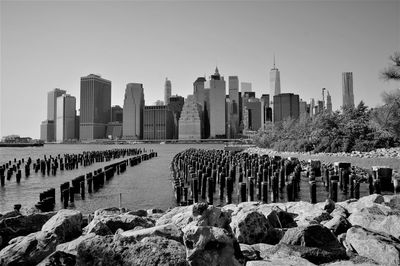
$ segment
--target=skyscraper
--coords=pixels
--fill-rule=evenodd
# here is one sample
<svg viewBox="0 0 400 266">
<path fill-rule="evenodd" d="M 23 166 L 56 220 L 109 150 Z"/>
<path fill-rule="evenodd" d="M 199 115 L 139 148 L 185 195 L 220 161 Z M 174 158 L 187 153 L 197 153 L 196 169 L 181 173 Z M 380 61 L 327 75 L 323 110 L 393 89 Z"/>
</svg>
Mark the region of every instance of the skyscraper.
<svg viewBox="0 0 400 266">
<path fill-rule="evenodd" d="M 106 137 L 106 125 L 111 119 L 111 81 L 102 78 L 98 75 L 91 74 L 81 78 L 80 99 L 80 140 L 86 140 L 101 139 Z"/>
<path fill-rule="evenodd" d="M 166 78 L 164 89 L 164 104 L 167 105 L 168 105 L 169 101 L 169 99 L 171 96 L 171 81 Z"/>
<path fill-rule="evenodd" d="M 142 139 L 143 135 L 143 123 L 144 99 L 144 92 L 143 85 L 138 83 L 129 83 L 126 87 L 125 94 L 123 110 L 123 137 L 131 139 Z"/>
<path fill-rule="evenodd" d="M 342 90 L 343 102 L 342 106 L 345 107 L 354 107 L 354 103 L 353 84 L 353 76 L 352 72 L 343 72 L 342 75 Z"/>
<path fill-rule="evenodd" d="M 174 124 L 172 111 L 165 105 L 161 105 L 159 106 L 156 105 L 152 106 L 145 106 L 144 110 L 143 119 L 143 139 L 148 140 L 157 140 L 172 139 L 174 132 Z"/>
<path fill-rule="evenodd" d="M 48 91 L 47 106 L 47 120 L 42 122 L 41 131 L 43 130 L 43 134 L 41 133 L 42 137 L 46 136 L 46 139 L 41 139 L 48 142 L 56 141 L 56 131 L 57 109 L 57 97 L 58 97 L 66 93 L 66 91 L 58 88 L 55 88 L 55 89 L 49 92 Z"/>
<path fill-rule="evenodd" d="M 224 78 L 220 76 L 218 69 L 216 67 L 214 75 L 211 76 L 210 80 L 205 83 L 205 88 L 210 90 L 209 91 L 210 113 L 209 117 L 210 125 L 210 138 L 226 137 L 225 127 L 226 126 L 225 111 L 226 86 Z"/>
<path fill-rule="evenodd" d="M 239 80 L 237 76 L 229 76 L 229 99 L 227 108 L 228 112 L 227 111 L 228 126 L 227 137 L 230 138 L 234 138 L 238 135 L 239 131 Z"/>
<path fill-rule="evenodd" d="M 272 101 L 274 96 L 280 94 L 281 92 L 280 77 L 280 73 L 275 64 L 275 55 L 274 57 L 273 67 L 270 71 L 270 94 L 272 99 Z"/>
<path fill-rule="evenodd" d="M 241 82 L 241 89 L 242 95 L 246 92 L 251 92 L 252 90 L 252 83 L 248 82 Z"/>
<path fill-rule="evenodd" d="M 56 140 L 61 143 L 62 141 L 75 139 L 76 135 L 75 129 L 76 119 L 76 98 L 72 96 L 67 94 L 63 94 L 57 98 L 57 111 L 56 134 Z"/>
<path fill-rule="evenodd" d="M 331 97 L 329 93 L 329 90 L 327 93 L 327 98 L 326 102 L 327 110 L 328 113 L 332 113 L 332 101 Z"/>
<path fill-rule="evenodd" d="M 174 122 L 173 127 L 174 125 L 173 138 L 174 139 L 178 139 L 179 137 L 179 121 L 181 114 L 182 109 L 184 104 L 184 98 L 181 96 L 175 95 L 177 96 L 171 96 L 170 99 L 168 106 L 168 107 L 171 111 L 173 115 Z"/>
<path fill-rule="evenodd" d="M 274 122 L 281 122 L 286 119 L 289 118 L 295 119 L 299 118 L 299 95 L 296 95 L 292 93 L 282 93 L 284 94 L 279 94 L 274 96 L 273 104 L 273 108 Z"/>
<path fill-rule="evenodd" d="M 184 103 L 179 121 L 179 139 L 200 139 L 202 136 L 201 109 L 200 105 L 196 102 L 196 98 L 192 95 L 188 95 Z"/>
</svg>

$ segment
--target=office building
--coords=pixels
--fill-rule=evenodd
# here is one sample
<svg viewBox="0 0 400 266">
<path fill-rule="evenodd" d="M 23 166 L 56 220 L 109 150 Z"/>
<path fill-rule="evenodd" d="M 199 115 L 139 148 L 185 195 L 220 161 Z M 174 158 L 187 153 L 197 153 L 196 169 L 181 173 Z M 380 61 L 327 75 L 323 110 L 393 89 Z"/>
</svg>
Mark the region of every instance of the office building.
<svg viewBox="0 0 400 266">
<path fill-rule="evenodd" d="M 235 138 L 238 136 L 239 132 L 239 80 L 237 76 L 229 76 L 229 98 L 227 101 L 227 126 L 228 124 L 227 133 L 227 138 Z"/>
<path fill-rule="evenodd" d="M 310 117 L 314 117 L 315 113 L 315 102 L 314 98 L 311 98 L 310 103 L 310 107 L 309 111 Z"/>
<path fill-rule="evenodd" d="M 282 93 L 284 94 L 279 94 L 274 96 L 273 99 L 273 107 L 274 123 L 278 122 L 282 122 L 284 120 L 289 118 L 294 119 L 298 119 L 299 117 L 299 95 L 296 95 L 292 93 Z"/>
<path fill-rule="evenodd" d="M 307 102 L 306 102 L 301 99 L 300 98 L 299 105 L 299 113 L 300 117 L 305 117 L 309 115 L 307 109 Z"/>
<path fill-rule="evenodd" d="M 123 121 L 123 108 L 118 105 L 116 105 L 111 107 L 111 122 L 118 122 L 122 123 Z"/>
<path fill-rule="evenodd" d="M 327 101 L 326 99 L 327 105 L 326 103 L 327 108 L 327 112 L 332 113 L 333 109 L 332 108 L 332 101 L 331 97 L 329 93 L 329 90 L 327 93 Z"/>
<path fill-rule="evenodd" d="M 52 142 L 56 140 L 56 130 L 57 110 L 57 97 L 58 97 L 66 93 L 66 91 L 58 88 L 53 89 L 53 90 L 48 92 L 47 96 L 47 120 L 49 121 L 53 121 L 53 123 L 46 123 L 46 127 L 50 127 L 52 126 L 55 128 L 51 129 L 47 128 L 44 130 L 48 132 L 53 132 L 53 134 L 47 134 L 48 139 L 44 141 L 51 142 Z"/>
<path fill-rule="evenodd" d="M 52 120 L 44 120 L 46 121 L 42 121 L 40 128 L 40 139 L 46 142 L 53 142 L 55 139 L 55 135 L 54 130 L 55 132 L 54 121 Z"/>
<path fill-rule="evenodd" d="M 107 134 L 106 132 L 107 138 L 112 139 L 121 139 L 122 137 L 122 123 L 117 121 L 112 121 L 107 124 Z"/>
<path fill-rule="evenodd" d="M 169 101 L 169 99 L 171 96 L 171 82 L 167 77 L 165 82 L 164 89 L 164 104 L 167 105 L 168 105 Z"/>
<path fill-rule="evenodd" d="M 241 82 L 241 90 L 242 94 L 246 92 L 251 92 L 252 90 L 252 83 L 248 82 Z"/>
<path fill-rule="evenodd" d="M 143 119 L 143 139 L 148 140 L 159 140 L 172 139 L 174 131 L 173 125 L 174 125 L 172 112 L 169 110 L 168 106 L 162 105 L 164 106 L 158 106 L 145 106 L 144 110 Z"/>
<path fill-rule="evenodd" d="M 173 135 L 172 139 L 178 139 L 179 137 L 179 121 L 181 114 L 182 109 L 184 104 L 184 97 L 176 95 L 177 96 L 171 96 L 170 99 L 168 106 L 168 107 L 171 111 L 173 116 L 174 123 L 173 128 L 174 126 Z"/>
<path fill-rule="evenodd" d="M 226 128 L 225 110 L 226 86 L 224 78 L 219 74 L 218 68 L 216 68 L 215 72 L 205 84 L 205 88 L 209 90 L 209 110 L 210 132 L 210 138 L 226 138 L 225 126 Z"/>
<path fill-rule="evenodd" d="M 76 138 L 75 123 L 76 125 L 76 98 L 72 96 L 67 94 L 63 94 L 57 98 L 57 109 L 56 132 L 56 141 L 61 142 L 69 140 L 72 140 Z"/>
<path fill-rule="evenodd" d="M 266 123 L 268 122 L 272 122 L 272 109 L 270 106 L 270 98 L 269 94 L 263 94 L 260 100 L 261 104 L 261 127 L 263 128 Z"/>
<path fill-rule="evenodd" d="M 273 67 L 270 71 L 270 93 L 272 100 L 275 95 L 281 94 L 280 74 L 280 73 L 277 67 L 276 69 L 275 60 L 275 55 L 274 57 Z"/>
<path fill-rule="evenodd" d="M 201 109 L 200 104 L 198 104 L 194 95 L 189 95 L 185 100 L 181 113 L 179 121 L 179 139 L 198 139 L 202 138 L 202 132 Z"/>
<path fill-rule="evenodd" d="M 261 110 L 262 108 L 262 104 L 260 100 L 255 98 L 251 98 L 246 102 L 244 103 L 243 108 L 243 126 L 244 126 L 243 130 L 246 131 L 256 131 L 260 129 L 261 128 L 262 118 L 262 114 Z"/>
<path fill-rule="evenodd" d="M 204 92 L 204 87 L 206 80 L 204 77 L 198 77 L 194 83 L 193 84 L 193 94 L 197 103 L 199 103 L 204 109 L 204 103 L 205 99 Z"/>
<path fill-rule="evenodd" d="M 342 106 L 345 107 L 350 107 L 354 108 L 354 102 L 353 83 L 353 76 L 352 72 L 343 72 L 342 75 L 342 90 L 343 102 Z"/>
<path fill-rule="evenodd" d="M 123 111 L 123 137 L 129 139 L 142 139 L 143 135 L 143 115 L 145 102 L 144 101 L 144 92 L 143 85 L 138 83 L 129 83 L 126 87 L 124 100 Z"/>
<path fill-rule="evenodd" d="M 111 118 L 111 81 L 102 78 L 98 75 L 91 74 L 81 78 L 80 99 L 80 139 L 85 140 L 102 139 L 106 137 L 106 127 Z"/>
</svg>

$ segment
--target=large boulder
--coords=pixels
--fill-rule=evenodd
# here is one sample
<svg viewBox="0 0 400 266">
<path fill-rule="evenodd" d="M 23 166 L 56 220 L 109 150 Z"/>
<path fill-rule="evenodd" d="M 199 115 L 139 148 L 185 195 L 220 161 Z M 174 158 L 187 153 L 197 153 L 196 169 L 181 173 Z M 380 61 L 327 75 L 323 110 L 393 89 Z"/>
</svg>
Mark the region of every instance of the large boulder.
<svg viewBox="0 0 400 266">
<path fill-rule="evenodd" d="M 324 211 L 325 203 L 319 204 L 312 204 L 308 202 L 301 201 L 299 202 L 294 202 L 288 205 L 286 211 L 290 213 L 294 213 L 296 216 L 294 219 L 298 226 L 306 226 L 312 224 L 316 224 L 321 222 L 325 220 L 329 220 L 332 218 L 325 209 Z"/>
<path fill-rule="evenodd" d="M 125 210 L 117 207 L 106 207 L 108 208 L 103 208 L 99 209 L 94 212 L 94 218 L 98 217 L 99 216 L 113 215 L 117 215 L 121 214 L 125 212 Z"/>
<path fill-rule="evenodd" d="M 193 206 L 194 205 L 192 205 L 188 206 L 176 207 L 168 211 L 163 215 L 156 221 L 156 225 L 163 225 L 172 223 L 179 227 L 181 229 L 184 227 L 193 220 L 192 214 Z"/>
<path fill-rule="evenodd" d="M 287 256 L 285 257 L 271 257 L 265 260 L 261 260 L 249 261 L 246 264 L 246 266 L 275 266 L 279 265 L 290 266 L 312 266 L 316 265 L 300 257 L 291 256 Z"/>
<path fill-rule="evenodd" d="M 102 216 L 98 215 L 84 228 L 84 233 L 95 233 L 99 235 L 107 235 L 111 233 L 113 234 L 119 229 L 125 230 L 129 230 L 133 229 L 138 226 L 145 228 L 154 226 L 153 220 L 146 217 L 142 217 L 128 214 L 124 213 L 119 215 L 106 215 Z"/>
<path fill-rule="evenodd" d="M 259 260 L 261 259 L 260 252 L 251 245 L 244 244 L 240 244 L 240 249 L 242 253 L 242 254 L 246 261 Z"/>
<path fill-rule="evenodd" d="M 297 223 L 294 221 L 294 217 L 298 215 L 291 213 L 282 210 L 280 207 L 272 205 L 266 204 L 261 204 L 257 209 L 257 211 L 264 215 L 268 220 L 273 227 L 276 228 L 287 228 L 296 227 Z"/>
<path fill-rule="evenodd" d="M 363 208 L 372 206 L 375 204 L 379 204 L 383 205 L 385 201 L 383 196 L 379 194 L 374 194 L 367 196 L 363 197 L 358 200 L 351 199 L 343 202 L 337 203 L 338 204 L 345 208 L 350 214 Z"/>
<path fill-rule="evenodd" d="M 192 220 L 191 224 L 198 226 L 210 226 L 222 228 L 226 229 L 230 231 L 229 225 L 231 221 L 231 216 L 229 212 L 225 211 L 218 207 L 210 206 L 206 203 L 198 203 L 193 205 L 192 212 Z"/>
<path fill-rule="evenodd" d="M 118 241 L 114 241 L 112 236 L 96 236 L 82 242 L 78 248 L 77 265 L 150 265 L 173 265 L 184 266 L 188 265 L 185 259 L 185 247 L 179 242 L 161 237 L 147 237 L 136 243 L 129 243 Z"/>
<path fill-rule="evenodd" d="M 112 235 L 113 233 L 107 225 L 97 219 L 93 220 L 83 229 L 83 230 L 85 234 L 94 234 L 102 236 L 108 235 Z"/>
<path fill-rule="evenodd" d="M 47 232 L 39 231 L 40 232 L 32 233 L 23 237 L 19 237 L 14 239 L 10 241 L 10 244 L 0 251 L 0 265 L 26 265 L 28 266 L 37 264 L 47 257 L 49 255 L 55 251 L 58 240 L 58 236 L 51 232 Z"/>
<path fill-rule="evenodd" d="M 229 265 L 235 266 L 235 265 L 239 266 L 240 264 L 237 260 L 240 255 L 241 257 L 240 248 L 236 251 L 235 244 L 235 240 L 227 230 L 218 227 L 204 226 L 193 226 L 185 227 L 184 238 L 184 242 L 186 249 L 187 260 L 189 261 L 191 265 L 206 266 Z"/>
<path fill-rule="evenodd" d="M 37 213 L 25 216 L 23 215 L 14 216 L 9 218 L 5 218 L 0 220 L 0 239 L 2 239 L 2 243 L 0 243 L 0 248 L 5 246 L 10 240 L 18 236 L 25 236 L 31 233 L 35 232 L 40 231 L 42 227 L 50 218 L 56 214 L 56 212 L 49 212 L 45 213 Z"/>
<path fill-rule="evenodd" d="M 59 211 L 58 210 L 57 214 L 50 218 L 42 227 L 42 231 L 47 232 L 54 233 L 58 238 L 59 243 L 67 242 L 81 235 L 82 231 L 82 215 L 79 211 L 67 209 L 63 209 Z"/>
<path fill-rule="evenodd" d="M 37 266 L 75 266 L 76 264 L 76 256 L 71 254 L 60 251 L 55 251 L 38 264 Z"/>
<path fill-rule="evenodd" d="M 141 240 L 146 237 L 154 236 L 158 236 L 163 237 L 177 241 L 183 243 L 183 232 L 174 224 L 166 224 L 138 230 L 135 229 L 126 231 L 118 230 L 115 234 L 114 239 L 120 241 L 132 242 L 136 242 Z"/>
<path fill-rule="evenodd" d="M 80 236 L 72 241 L 57 245 L 56 250 L 71 254 L 75 256 L 77 255 L 77 252 L 79 244 L 84 241 L 88 239 L 92 238 L 97 234 L 91 233 Z"/>
<path fill-rule="evenodd" d="M 348 229 L 352 226 L 348 220 L 344 217 L 340 215 L 336 215 L 338 216 L 335 216 L 330 220 L 323 223 L 322 223 L 325 227 L 329 229 L 337 236 L 343 233 L 347 232 Z"/>
<path fill-rule="evenodd" d="M 374 232 L 358 226 L 354 226 L 347 231 L 346 236 L 346 242 L 350 244 L 355 251 L 360 255 L 371 259 L 383 265 L 400 265 L 400 240 L 386 234 Z"/>
<path fill-rule="evenodd" d="M 239 243 L 251 244 L 260 243 L 269 243 L 268 233 L 273 227 L 264 215 L 256 211 L 251 211 L 247 212 L 242 210 L 237 213 L 232 214 L 232 222 L 230 223 L 233 233 L 237 239 Z"/>
</svg>

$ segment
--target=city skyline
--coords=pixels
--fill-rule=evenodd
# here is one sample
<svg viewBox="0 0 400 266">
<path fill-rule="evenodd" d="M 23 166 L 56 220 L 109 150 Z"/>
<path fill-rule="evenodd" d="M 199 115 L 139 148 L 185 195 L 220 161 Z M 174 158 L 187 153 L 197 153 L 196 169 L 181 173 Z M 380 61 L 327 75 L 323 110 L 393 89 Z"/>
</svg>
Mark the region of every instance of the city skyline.
<svg viewBox="0 0 400 266">
<path fill-rule="evenodd" d="M 334 110 L 338 109 L 342 100 L 342 72 L 353 72 L 354 101 L 356 106 L 361 99 L 371 108 L 381 103 L 380 95 L 383 91 L 400 87 L 398 83 L 386 83 L 379 79 L 379 71 L 386 67 L 389 62 L 388 57 L 400 46 L 399 1 L 341 2 L 330 1 L 314 2 L 218 2 L 214 3 L 206 2 L 93 2 L 15 2 L 1 1 L 1 110 L 0 136 L 16 134 L 38 138 L 40 131 L 38 125 L 47 116 L 45 93 L 57 87 L 77 97 L 80 90 L 80 77 L 93 73 L 100 73 L 102 77 L 112 81 L 112 105 L 123 105 L 125 87 L 127 83 L 135 82 L 144 84 L 146 102 L 152 103 L 163 98 L 165 76 L 174 84 L 171 94 L 185 97 L 192 93 L 194 80 L 205 74 L 208 79 L 217 65 L 223 77 L 238 76 L 240 82 L 250 82 L 257 97 L 270 92 L 269 72 L 273 64 L 273 55 L 276 54 L 276 67 L 280 70 L 281 92 L 299 94 L 307 103 L 312 97 L 319 101 L 321 88 L 326 88 L 330 93 Z M 130 23 L 130 12 L 134 13 L 135 19 Z M 75 106 L 80 106 L 80 96 Z M 16 111 L 16 99 L 20 109 Z"/>
</svg>

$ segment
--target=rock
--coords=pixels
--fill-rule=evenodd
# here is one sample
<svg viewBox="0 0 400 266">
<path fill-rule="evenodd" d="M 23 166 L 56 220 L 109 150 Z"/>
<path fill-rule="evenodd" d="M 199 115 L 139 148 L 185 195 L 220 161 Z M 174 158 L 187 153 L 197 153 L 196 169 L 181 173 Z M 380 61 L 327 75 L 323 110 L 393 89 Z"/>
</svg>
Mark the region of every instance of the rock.
<svg viewBox="0 0 400 266">
<path fill-rule="evenodd" d="M 142 217 L 125 213 L 120 215 L 115 215 L 97 216 L 90 222 L 88 226 L 84 228 L 84 232 L 87 233 L 92 232 L 96 232 L 100 231 L 99 234 L 105 235 L 109 234 L 108 233 L 107 227 L 113 235 L 119 228 L 125 231 L 133 229 L 137 226 L 141 226 L 145 228 L 155 226 L 152 220 L 146 217 Z M 101 222 L 103 224 L 96 225 Z"/>
<path fill-rule="evenodd" d="M 147 215 L 158 214 L 163 214 L 164 212 L 164 211 L 160 209 L 156 209 L 157 208 L 153 209 L 148 209 L 147 211 Z"/>
<path fill-rule="evenodd" d="M 132 211 L 130 211 L 125 214 L 127 214 L 134 215 L 144 217 L 148 216 L 147 215 L 147 211 L 142 209 L 138 210 Z"/>
<path fill-rule="evenodd" d="M 143 229 L 139 230 L 135 230 L 135 229 L 127 231 L 117 231 L 115 235 L 114 240 L 118 241 L 137 242 L 141 240 L 146 237 L 155 236 L 166 237 L 164 238 L 171 239 L 183 243 L 183 232 L 174 224 L 165 224 L 167 225 L 162 225 Z"/>
<path fill-rule="evenodd" d="M 78 247 L 80 243 L 88 239 L 92 238 L 97 234 L 91 233 L 80 236 L 72 241 L 57 245 L 56 250 L 71 254 L 76 256 L 77 254 Z"/>
<path fill-rule="evenodd" d="M 173 223 L 179 228 L 182 229 L 189 223 L 193 221 L 192 212 L 193 205 L 188 206 L 176 207 L 168 211 L 156 221 L 156 225 L 161 225 Z"/>
<path fill-rule="evenodd" d="M 299 202 L 294 202 L 289 205 L 286 211 L 290 213 L 294 213 L 297 215 L 294 219 L 298 226 L 307 226 L 307 225 L 319 223 L 324 220 L 328 220 L 332 218 L 325 210 L 323 210 L 324 203 L 317 205 L 319 204 L 312 204 L 308 202 L 301 201 Z"/>
<path fill-rule="evenodd" d="M 358 225 L 366 229 L 373 230 L 391 235 L 397 238 L 400 238 L 400 216 L 397 212 L 393 213 L 388 207 L 376 204 L 371 207 L 362 208 L 361 210 L 353 212 L 349 217 L 349 222 L 353 225 Z"/>
<path fill-rule="evenodd" d="M 12 243 L 0 251 L 0 265 L 26 265 L 28 266 L 37 264 L 47 257 L 49 255 L 55 251 L 58 239 L 58 236 L 50 232 L 46 232 L 38 231 L 40 232 L 32 233 L 23 237 L 18 237 L 17 239 L 9 241 Z"/>
<path fill-rule="evenodd" d="M 372 206 L 375 204 L 383 204 L 384 202 L 384 198 L 382 195 L 378 194 L 374 194 L 367 196 L 363 197 L 358 200 L 353 199 L 338 203 L 340 205 L 346 209 L 350 214 L 363 208 Z"/>
<path fill-rule="evenodd" d="M 329 214 L 335 210 L 336 206 L 335 202 L 334 201 L 330 199 L 326 199 L 324 206 L 324 210 L 329 213 Z"/>
<path fill-rule="evenodd" d="M 339 215 L 332 218 L 332 219 L 324 223 L 323 225 L 330 230 L 337 236 L 343 233 L 347 232 L 347 230 L 351 227 L 351 223 L 344 217 Z"/>
<path fill-rule="evenodd" d="M 390 235 L 374 232 L 363 228 L 358 226 L 354 226 L 348 230 L 346 234 L 346 242 L 350 244 L 355 251 L 360 255 L 371 259 L 383 265 L 400 265 L 400 240 L 390 236 Z"/>
<path fill-rule="evenodd" d="M 2 245 L 0 242 L 0 248 L 4 246 L 13 238 L 20 236 L 25 236 L 31 233 L 35 232 L 40 231 L 42 227 L 50 218 L 56 214 L 56 212 L 48 212 L 46 213 L 40 213 L 28 215 L 27 216 L 21 215 L 11 217 L 0 220 L 0 236 L 2 240 Z"/>
<path fill-rule="evenodd" d="M 392 195 L 388 203 L 388 206 L 394 209 L 396 209 L 400 210 L 400 195 Z"/>
<path fill-rule="evenodd" d="M 290 266 L 312 266 L 316 265 L 302 258 L 293 256 L 288 256 L 284 258 L 276 257 L 272 257 L 265 260 L 248 261 L 245 266 L 275 266 L 279 265 Z"/>
<path fill-rule="evenodd" d="M 295 214 L 291 214 L 283 210 L 277 206 L 273 206 L 265 204 L 258 206 L 257 211 L 261 213 L 267 218 L 273 228 L 287 228 L 296 227 L 297 225 L 295 221 L 294 220 Z"/>
<path fill-rule="evenodd" d="M 108 226 L 103 223 L 104 222 L 99 221 L 98 222 L 97 219 L 93 222 L 93 221 L 87 225 L 84 229 L 85 234 L 89 234 L 94 233 L 94 234 L 103 236 L 108 235 L 112 235 L 113 233 Z"/>
<path fill-rule="evenodd" d="M 40 263 L 39 262 L 38 266 L 75 266 L 76 262 L 76 256 L 75 256 L 71 254 L 60 251 L 55 251 L 46 258 Z"/>
<path fill-rule="evenodd" d="M 66 209 L 61 209 L 63 210 L 58 211 L 56 215 L 52 216 L 42 227 L 42 231 L 47 232 L 55 233 L 58 237 L 58 242 L 60 243 L 67 242 L 81 235 L 82 231 L 82 214 L 78 211 Z"/>
<path fill-rule="evenodd" d="M 264 215 L 256 211 L 251 211 L 247 212 L 242 210 L 236 214 L 232 214 L 232 221 L 230 225 L 233 231 L 233 233 L 237 239 L 239 243 L 249 244 L 262 243 L 268 243 L 268 230 L 273 228 L 272 226 Z"/>
<path fill-rule="evenodd" d="M 116 207 L 110 207 L 108 208 L 103 208 L 99 209 L 94 212 L 94 217 L 110 215 L 118 215 L 123 213 L 125 211 L 121 209 Z"/>
<path fill-rule="evenodd" d="M 184 242 L 186 249 L 187 259 L 191 265 L 208 266 L 226 265 L 239 266 L 240 264 L 237 260 L 240 255 L 241 258 L 240 249 L 236 252 L 235 247 L 235 239 L 231 236 L 227 230 L 221 228 L 208 226 L 189 226 L 185 228 L 184 237 Z"/>
<path fill-rule="evenodd" d="M 346 209 L 342 206 L 338 204 L 337 205 L 336 203 L 335 208 L 330 214 L 332 217 L 339 216 L 344 216 L 342 217 L 346 218 L 350 215 L 347 210 L 348 209 Z"/>
<path fill-rule="evenodd" d="M 77 265 L 150 265 L 173 265 L 184 266 L 188 265 L 185 259 L 185 249 L 183 245 L 176 241 L 160 237 L 146 237 L 136 244 L 120 242 L 121 241 L 114 242 L 112 236 L 96 236 L 92 238 L 84 241 L 78 246 Z"/>
<path fill-rule="evenodd" d="M 218 207 L 210 206 L 206 203 L 198 203 L 193 205 L 192 214 L 192 224 L 198 226 L 211 226 L 216 227 L 223 228 L 229 231 L 232 229 L 229 226 L 231 220 L 231 216 L 229 212 L 225 211 Z"/>
<path fill-rule="evenodd" d="M 252 248 L 258 252 L 260 257 L 263 259 L 268 258 L 271 253 L 270 252 L 271 249 L 274 248 L 274 245 L 266 244 L 262 243 L 259 243 L 251 245 Z"/>
<path fill-rule="evenodd" d="M 250 245 L 244 244 L 240 244 L 240 249 L 243 255 L 247 262 L 248 261 L 255 260 L 259 260 L 261 259 L 260 254 L 260 252 Z"/>
</svg>

